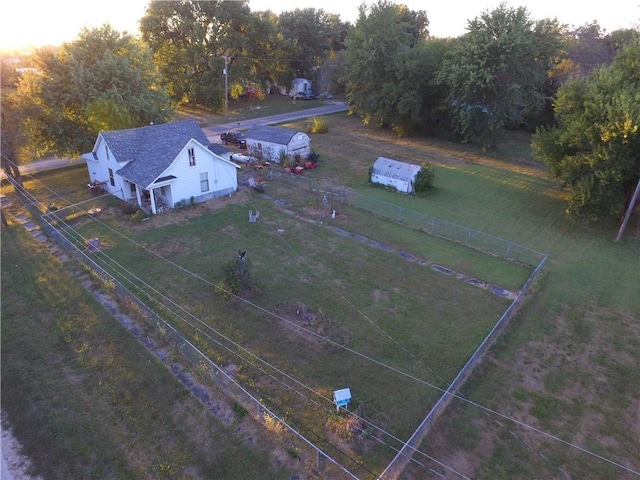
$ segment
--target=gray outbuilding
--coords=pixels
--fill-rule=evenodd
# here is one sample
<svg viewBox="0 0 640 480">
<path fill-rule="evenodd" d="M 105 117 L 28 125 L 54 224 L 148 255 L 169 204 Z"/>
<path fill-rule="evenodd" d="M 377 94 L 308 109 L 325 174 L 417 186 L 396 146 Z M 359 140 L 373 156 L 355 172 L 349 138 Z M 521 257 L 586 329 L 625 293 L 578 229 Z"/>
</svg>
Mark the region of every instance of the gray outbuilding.
<svg viewBox="0 0 640 480">
<path fill-rule="evenodd" d="M 255 126 L 246 132 L 247 149 L 250 156 L 279 163 L 284 156 L 293 159 L 297 157 L 304 158 L 308 157 L 311 152 L 310 143 L 311 139 L 306 133 L 282 127 L 260 126 Z"/>
</svg>

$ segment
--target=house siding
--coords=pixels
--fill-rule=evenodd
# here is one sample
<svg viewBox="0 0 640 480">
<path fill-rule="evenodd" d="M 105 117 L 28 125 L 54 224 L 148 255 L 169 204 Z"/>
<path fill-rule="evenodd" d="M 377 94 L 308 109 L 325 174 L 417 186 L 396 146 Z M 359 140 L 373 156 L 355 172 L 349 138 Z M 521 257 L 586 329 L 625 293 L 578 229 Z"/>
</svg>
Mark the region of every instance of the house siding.
<svg viewBox="0 0 640 480">
<path fill-rule="evenodd" d="M 297 132 L 291 140 L 288 145 L 288 154 L 294 157 L 297 155 L 299 155 L 303 157 L 307 157 L 310 153 L 310 141 L 309 136 L 301 132 Z"/>
<path fill-rule="evenodd" d="M 124 183 L 121 177 L 115 173 L 121 168 L 125 166 L 127 162 L 118 162 L 110 151 L 108 157 L 105 149 L 106 143 L 100 134 L 92 151 L 92 158 L 87 155 L 83 156 L 87 161 L 90 183 L 98 182 L 102 184 L 103 190 L 121 199 L 125 200 L 129 198 L 124 189 Z M 111 185 L 110 181 L 109 168 L 114 172 L 114 186 Z"/>
<path fill-rule="evenodd" d="M 197 142 L 191 141 L 184 148 L 170 167 L 161 176 L 172 176 L 178 177 L 171 183 L 172 189 L 172 207 L 184 202 L 190 204 L 192 196 L 196 203 L 235 192 L 237 187 L 236 165 L 227 163 L 205 148 Z M 200 174 L 207 171 L 209 182 L 209 191 L 202 193 L 200 185 Z M 188 148 L 194 148 L 196 161 L 195 166 L 189 166 Z"/>
<path fill-rule="evenodd" d="M 299 154 L 302 157 L 307 157 L 311 152 L 309 136 L 302 132 L 298 132 L 292 136 L 287 144 L 283 144 L 274 142 L 247 137 L 247 147 L 248 153 L 252 156 L 277 163 L 280 163 L 281 152 L 292 158 Z"/>
<path fill-rule="evenodd" d="M 149 135 L 149 127 L 121 131 L 107 132 L 107 136 L 99 134 L 91 152 L 81 155 L 87 162 L 90 184 L 99 183 L 103 190 L 123 200 L 151 209 L 154 214 L 159 207 L 174 207 L 182 203 L 201 202 L 217 197 L 229 195 L 237 191 L 237 171 L 239 167 L 232 162 L 213 153 L 209 148 L 209 143 L 201 144 L 196 131 L 189 132 L 185 125 L 178 125 L 176 139 L 172 145 L 172 133 L 164 124 L 163 137 Z M 203 173 L 207 174 L 208 190 L 203 192 L 201 178 Z M 189 149 L 195 153 L 195 165 L 190 165 Z M 128 157 L 122 161 L 117 161 L 115 151 L 121 156 L 136 157 L 136 161 Z M 113 141 L 117 147 L 113 150 L 104 148 Z M 166 146 L 167 150 L 158 149 L 158 145 Z M 113 177 L 114 185 L 109 181 Z"/>
</svg>

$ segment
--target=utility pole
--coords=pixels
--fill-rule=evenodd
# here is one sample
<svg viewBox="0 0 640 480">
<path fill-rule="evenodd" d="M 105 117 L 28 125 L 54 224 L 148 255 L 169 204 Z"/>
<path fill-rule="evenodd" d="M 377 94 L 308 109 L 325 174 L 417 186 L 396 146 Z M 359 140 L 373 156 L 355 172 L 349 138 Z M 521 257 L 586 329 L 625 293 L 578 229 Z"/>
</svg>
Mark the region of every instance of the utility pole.
<svg viewBox="0 0 640 480">
<path fill-rule="evenodd" d="M 637 201 L 640 194 L 640 177 L 639 179 L 630 203 L 628 207 L 617 235 L 615 241 L 618 242 L 621 238 L 625 230 L 630 216 L 634 210 L 636 206 Z"/>
<path fill-rule="evenodd" d="M 228 61 L 229 57 L 227 56 L 222 56 L 223 60 L 224 58 L 225 66 L 223 72 L 225 79 L 225 115 L 226 117 L 228 114 Z"/>
</svg>

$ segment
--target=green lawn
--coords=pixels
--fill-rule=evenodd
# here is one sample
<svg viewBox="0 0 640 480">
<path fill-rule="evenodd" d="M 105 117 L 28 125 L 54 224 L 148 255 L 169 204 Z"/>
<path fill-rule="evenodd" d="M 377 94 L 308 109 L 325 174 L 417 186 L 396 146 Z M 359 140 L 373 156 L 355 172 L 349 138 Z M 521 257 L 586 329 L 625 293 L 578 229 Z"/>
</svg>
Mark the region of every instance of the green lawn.
<svg viewBox="0 0 640 480">
<path fill-rule="evenodd" d="M 556 478 L 562 468 L 574 478 L 633 478 L 615 462 L 638 470 L 640 454 L 633 446 L 638 435 L 637 412 L 640 353 L 637 320 L 640 316 L 639 246 L 634 234 L 635 217 L 624 240 L 614 243 L 618 224 L 590 225 L 569 221 L 563 213 L 564 192 L 530 156 L 525 137 L 511 134 L 499 152 L 488 156 L 468 147 L 427 139 L 397 139 L 389 132 L 361 125 L 357 118 L 342 114 L 328 116 L 329 134 L 313 135 L 313 147 L 320 156 L 320 168 L 303 175 L 322 190 L 344 188 L 516 242 L 549 255 L 544 272 L 509 329 L 465 389 L 465 397 L 509 418 L 492 415 L 468 403 L 455 401 L 424 443 L 425 453 L 472 478 Z M 266 196 L 250 195 L 241 202 L 158 229 L 151 220 L 142 227 L 117 221 L 117 232 L 92 221 L 78 227 L 85 237 L 100 236 L 123 265 L 133 265 L 151 285 L 188 308 L 218 332 L 232 338 L 328 398 L 333 389 L 350 386 L 365 417 L 405 439 L 440 391 L 363 359 L 344 347 L 374 358 L 437 386 L 446 385 L 506 306 L 505 300 L 391 253 L 334 233 L 328 214 L 316 211 L 317 199 L 269 182 Z M 495 284 L 518 289 L 529 270 L 343 207 L 333 224 Z M 421 163 L 428 160 L 436 170 L 436 189 L 421 196 L 403 196 L 367 185 L 367 171 L 379 155 Z M 335 419 L 323 417 L 297 394 L 283 391 L 280 381 L 265 381 L 264 373 L 248 365 L 238 370 L 240 375 L 270 402 L 313 431 L 331 428 Z M 250 300 L 276 316 L 247 304 L 220 300 L 213 286 L 221 277 L 220 264 L 235 257 L 238 249 L 247 250 L 256 284 Z M 352 440 L 347 447 L 374 468 L 382 467 L 392 453 L 382 445 Z M 242 362 L 227 350 L 202 343 L 227 364 Z M 293 326 L 300 323 L 336 343 L 325 344 Z M 201 279 L 148 254 L 139 244 L 153 250 Z M 551 434 L 544 437 L 507 419 L 514 418 Z M 608 462 L 554 439 L 553 435 L 604 457 Z M 422 478 L 423 468 L 415 463 L 407 471 L 408 478 Z M 261 211 L 258 223 L 247 222 L 248 209 Z M 274 203 L 279 198 L 297 199 L 284 209 Z M 295 315 L 299 307 L 312 315 L 306 321 Z M 134 245 L 119 233 L 136 240 Z"/>
<path fill-rule="evenodd" d="M 182 478 L 288 478 L 287 472 L 272 465 L 269 454 L 259 446 L 250 446 L 235 432 L 243 428 L 243 421 L 238 419 L 228 425 L 206 410 L 164 366 L 144 349 L 78 282 L 61 262 L 18 223 L 12 223 L 8 228 L 2 227 L 2 398 L 3 422 L 7 421 L 31 462 L 33 470 L 28 473 L 50 479 L 154 478 L 159 479 Z"/>
<path fill-rule="evenodd" d="M 212 328 L 205 331 L 227 345 L 226 336 L 270 363 L 261 369 L 280 369 L 324 397 L 324 409 L 330 408 L 331 391 L 348 385 L 357 395 L 355 401 L 371 420 L 398 438 L 407 438 L 440 393 L 434 386 L 444 390 L 508 305 L 507 300 L 379 248 L 364 246 L 360 241 L 334 233 L 326 224 L 310 223 L 280 209 L 271 198 L 250 194 L 249 201 L 162 228 L 127 229 L 123 225 L 114 229 L 102 223 L 86 222 L 77 228 L 84 238 L 99 237 L 109 248 L 105 269 L 113 268 L 111 258 L 146 280 L 144 286 L 132 279 L 129 288 L 147 292 L 152 288 L 185 307 L 192 315 Z M 252 369 L 245 359 L 233 356 L 201 336 L 192 339 L 222 362 L 241 365 L 241 377 L 280 412 L 291 412 L 291 422 L 302 429 L 311 429 L 319 436 L 331 416 L 321 409 L 313 419 L 303 417 L 314 405 L 289 396 L 282 384 L 265 383 L 264 372 Z M 238 249 L 246 250 L 256 287 L 246 304 L 224 302 L 215 293 L 214 285 L 222 279 L 222 264 L 236 258 Z M 357 442 L 353 447 L 377 470 L 390 460 L 390 453 L 372 459 Z M 260 220 L 254 224 L 247 221 L 247 209 L 260 210 Z M 190 330 L 182 319 L 174 317 L 171 323 L 190 336 Z M 387 223 L 379 220 L 378 239 L 384 239 Z M 357 223 L 343 217 L 341 227 L 356 227 Z M 397 409 L 398 392 L 402 392 L 403 409 Z M 369 224 L 360 234 L 374 231 Z M 295 315 L 296 309 L 303 309 L 305 314 Z M 295 325 L 306 328 L 302 333 Z"/>
<path fill-rule="evenodd" d="M 255 98 L 237 99 L 229 101 L 229 109 L 227 117 L 222 113 L 215 113 L 195 107 L 181 106 L 176 112 L 173 120 L 194 119 L 199 123 L 201 127 L 206 127 L 234 121 L 239 121 L 297 111 L 313 108 L 324 105 L 327 102 L 323 100 L 316 100 L 304 101 L 298 100 L 294 102 L 290 97 L 281 95 L 266 95 L 262 100 Z"/>
</svg>

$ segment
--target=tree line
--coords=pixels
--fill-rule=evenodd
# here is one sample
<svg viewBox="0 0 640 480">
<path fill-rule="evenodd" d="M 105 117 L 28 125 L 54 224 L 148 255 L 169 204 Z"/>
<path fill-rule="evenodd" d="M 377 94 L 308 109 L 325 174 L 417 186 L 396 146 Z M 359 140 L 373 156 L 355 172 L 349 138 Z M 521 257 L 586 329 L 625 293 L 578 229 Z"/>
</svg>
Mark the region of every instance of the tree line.
<svg viewBox="0 0 640 480">
<path fill-rule="evenodd" d="M 295 76 L 309 78 L 324 91 L 344 95 L 350 112 L 366 123 L 394 130 L 399 135 L 435 136 L 478 145 L 485 150 L 497 148 L 506 130 L 520 128 L 532 133 L 533 156 L 549 165 L 550 174 L 570 188 L 569 214 L 596 218 L 621 217 L 640 176 L 640 29 L 628 29 L 605 33 L 596 22 L 572 29 L 554 19 L 534 20 L 525 7 L 513 8 L 503 4 L 468 21 L 466 33 L 456 38 L 431 38 L 427 13 L 383 0 L 360 7 L 353 25 L 321 9 L 297 9 L 277 15 L 270 11 L 252 12 L 247 1 L 211 1 L 150 2 L 140 24 L 140 36 L 117 32 L 108 25 L 81 31 L 77 39 L 54 50 L 38 49 L 31 59 L 38 72 L 15 76 L 6 67 L 2 73 L 2 164 L 7 174 L 16 175 L 14 167 L 21 159 L 46 153 L 72 158 L 91 149 L 98 132 L 166 122 L 178 105 L 190 104 L 220 112 L 228 100 L 252 92 L 260 96 L 288 87 Z"/>
</svg>

